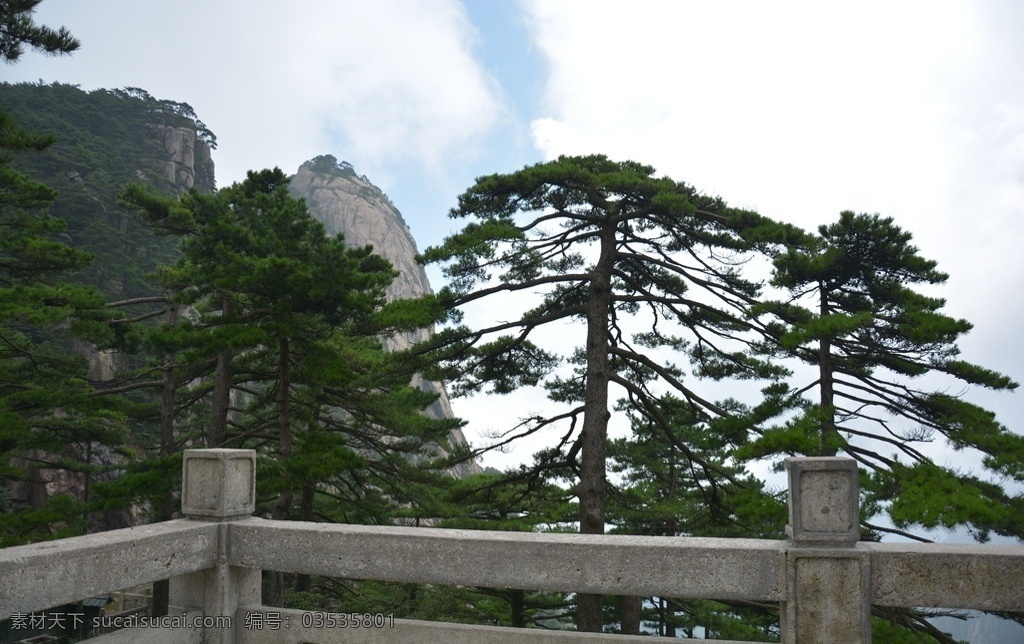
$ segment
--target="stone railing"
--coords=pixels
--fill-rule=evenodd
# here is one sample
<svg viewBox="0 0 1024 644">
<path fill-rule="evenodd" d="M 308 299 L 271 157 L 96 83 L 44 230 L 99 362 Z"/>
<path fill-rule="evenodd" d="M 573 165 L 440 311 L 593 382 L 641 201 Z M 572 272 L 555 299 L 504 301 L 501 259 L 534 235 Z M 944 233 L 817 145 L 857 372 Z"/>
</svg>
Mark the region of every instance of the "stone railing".
<svg viewBox="0 0 1024 644">
<path fill-rule="evenodd" d="M 261 605 L 261 569 L 359 579 L 620 595 L 780 602 L 782 638 L 786 643 L 870 642 L 870 605 L 1024 611 L 1024 546 L 859 543 L 857 467 L 852 460 L 833 458 L 789 458 L 790 516 L 789 541 L 521 533 L 273 521 L 255 518 L 255 453 L 248 450 L 187 450 L 184 455 L 182 509 L 185 519 L 0 550 L 0 619 L 18 618 L 75 600 L 171 578 L 172 620 L 103 635 L 95 642 L 232 642 L 242 644 L 318 642 L 434 642 L 487 644 L 649 642 L 649 638 L 422 622 L 377 616 L 322 615 Z"/>
</svg>

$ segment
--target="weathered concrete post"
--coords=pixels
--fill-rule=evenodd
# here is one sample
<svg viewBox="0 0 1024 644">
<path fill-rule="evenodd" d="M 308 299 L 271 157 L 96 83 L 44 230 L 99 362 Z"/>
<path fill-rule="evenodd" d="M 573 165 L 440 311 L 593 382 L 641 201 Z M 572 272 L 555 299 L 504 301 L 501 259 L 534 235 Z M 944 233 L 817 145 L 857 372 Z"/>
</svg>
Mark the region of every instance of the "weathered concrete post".
<svg viewBox="0 0 1024 644">
<path fill-rule="evenodd" d="M 782 605 L 782 643 L 787 644 L 870 644 L 871 589 L 869 559 L 866 552 L 858 552 L 855 547 L 859 537 L 859 488 L 857 464 L 852 459 L 832 457 L 787 458 L 786 464 L 789 474 L 789 523 L 787 527 L 791 548 L 787 554 L 788 601 Z"/>
<path fill-rule="evenodd" d="M 204 625 L 202 639 L 204 643 L 234 643 L 236 630 L 242 626 L 234 623 L 238 607 L 261 605 L 261 571 L 227 565 L 228 520 L 250 517 L 255 510 L 255 451 L 231 449 L 185 450 L 183 457 L 182 513 L 189 519 L 217 521 L 221 522 L 218 540 L 218 563 L 214 568 L 170 579 L 170 605 L 194 615 L 200 613 L 206 618 L 222 616 L 227 618 L 220 627 Z"/>
</svg>

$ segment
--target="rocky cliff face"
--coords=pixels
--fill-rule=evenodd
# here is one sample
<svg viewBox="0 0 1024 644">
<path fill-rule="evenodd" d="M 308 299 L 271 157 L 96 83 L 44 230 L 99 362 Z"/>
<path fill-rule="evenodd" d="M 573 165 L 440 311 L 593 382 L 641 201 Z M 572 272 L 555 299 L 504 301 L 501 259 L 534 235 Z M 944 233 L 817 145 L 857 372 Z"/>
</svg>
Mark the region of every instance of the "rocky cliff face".
<svg viewBox="0 0 1024 644">
<path fill-rule="evenodd" d="M 211 193 L 215 190 L 214 165 L 209 144 L 198 139 L 194 128 L 151 125 L 153 139 L 161 142 L 166 153 L 164 164 L 164 177 L 167 191 L 181 196 L 193 188 L 204 193 Z M 125 239 L 111 239 L 108 243 L 120 245 L 126 255 L 144 256 L 149 252 L 145 236 L 141 244 L 137 239 L 129 239 L 127 234 L 130 226 L 139 227 L 133 217 L 118 209 L 109 208 L 104 204 L 116 201 L 116 195 L 100 192 L 90 196 L 97 212 L 107 219 L 111 230 L 117 230 Z M 125 357 L 112 350 L 97 351 L 91 344 L 72 340 L 73 350 L 89 359 L 90 368 L 88 378 L 101 383 L 114 379 L 117 372 L 128 367 Z M 111 295 L 123 296 L 125 275 L 114 274 L 105 278 L 101 287 Z M 147 174 L 140 168 L 135 168 L 136 180 L 149 181 Z M 77 174 L 76 181 L 85 184 L 89 183 L 88 175 L 84 178 Z M 95 273 L 104 271 L 104 266 L 98 264 L 92 269 Z"/>
<path fill-rule="evenodd" d="M 214 192 L 214 167 L 209 143 L 198 139 L 196 130 L 192 128 L 164 126 L 153 126 L 167 153 L 168 157 L 164 165 L 165 178 L 175 192 L 182 194 L 193 188 L 204 193 Z"/>
<path fill-rule="evenodd" d="M 432 292 L 425 271 L 415 260 L 417 252 L 415 240 L 400 213 L 383 192 L 364 177 L 357 176 L 352 166 L 343 162 L 339 164 L 333 156 L 320 156 L 303 164 L 291 181 L 291 188 L 294 194 L 305 199 L 310 210 L 325 226 L 329 234 L 343 234 L 349 246 L 372 245 L 377 253 L 389 260 L 400 274 L 389 288 L 388 296 L 392 299 L 409 298 Z"/>
<path fill-rule="evenodd" d="M 363 176 L 358 176 L 352 166 L 344 162 L 340 163 L 332 155 L 318 157 L 303 164 L 291 181 L 291 190 L 297 196 L 305 199 L 311 213 L 323 223 L 330 234 L 343 234 L 349 246 L 371 245 L 376 253 L 389 260 L 399 274 L 387 291 L 390 299 L 411 298 L 432 292 L 424 268 L 414 260 L 418 251 L 410 230 L 398 210 L 386 195 Z M 447 394 L 439 383 L 417 380 L 417 385 L 440 396 L 426 413 L 435 418 L 454 418 Z M 384 346 L 392 351 L 405 348 L 430 337 L 429 329 L 384 339 Z M 476 463 L 462 464 L 454 473 L 459 476 L 482 471 Z M 454 430 L 451 437 L 452 444 L 466 446 L 467 442 L 462 430 Z"/>
</svg>

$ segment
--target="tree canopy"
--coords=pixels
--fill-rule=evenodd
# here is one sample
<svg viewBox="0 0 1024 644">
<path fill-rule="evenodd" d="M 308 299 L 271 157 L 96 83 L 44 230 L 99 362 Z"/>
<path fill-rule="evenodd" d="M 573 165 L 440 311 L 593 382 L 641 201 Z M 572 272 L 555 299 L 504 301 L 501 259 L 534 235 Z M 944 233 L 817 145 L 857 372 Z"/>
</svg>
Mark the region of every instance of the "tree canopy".
<svg viewBox="0 0 1024 644">
<path fill-rule="evenodd" d="M 990 531 L 1024 538 L 1020 515 L 1024 498 L 1010 496 L 992 480 L 1024 481 L 1024 439 L 1000 424 L 992 413 L 949 391 L 968 386 L 1011 391 L 1018 385 L 1007 376 L 961 359 L 957 340 L 973 328 L 967 320 L 952 318 L 941 312 L 946 301 L 916 289 L 940 287 L 948 277 L 910 243 L 912 237 L 889 218 L 846 211 L 832 224 L 824 225 L 805 244 L 789 246 L 775 255 L 772 283 L 786 291 L 787 300 L 766 301 L 757 308 L 775 317 L 770 355 L 777 358 L 794 358 L 817 368 L 814 380 L 792 384 L 789 394 L 801 401 L 802 412 L 783 424 L 762 433 L 744 449 L 748 455 L 785 454 L 834 455 L 841 452 L 855 459 L 870 475 L 865 481 L 865 517 L 886 513 L 898 529 L 918 525 L 926 528 L 967 526 L 982 540 Z M 973 452 L 987 470 L 988 478 L 932 462 L 923 446 L 939 439 L 945 447 Z M 817 392 L 817 401 L 804 400 L 803 394 Z"/>
<path fill-rule="evenodd" d="M 435 345 L 445 356 L 443 373 L 461 393 L 484 391 L 506 393 L 523 386 L 544 385 L 551 399 L 568 407 L 557 413 L 525 418 L 511 433 L 525 435 L 562 426 L 560 439 L 543 467 L 577 473 L 581 532 L 602 533 L 605 525 L 606 447 L 612 386 L 634 410 L 670 435 L 671 424 L 661 409 L 659 390 L 670 389 L 701 415 L 728 415 L 724 406 L 700 395 L 677 358 L 688 359 L 696 376 L 752 378 L 776 378 L 785 372 L 745 351 L 755 327 L 742 315 L 758 286 L 740 275 L 738 268 L 757 240 L 785 237 L 789 230 L 752 212 L 732 208 L 673 179 L 655 177 L 653 168 L 632 162 L 614 162 L 602 156 L 563 157 L 509 174 L 482 177 L 460 197 L 451 217 L 470 220 L 463 230 L 423 253 L 425 261 L 442 263 L 449 283 L 438 299 L 454 309 L 504 294 L 543 292 L 537 305 L 517 313 L 505 308 L 502 322 L 475 329 L 457 325 L 439 333 Z M 563 352 L 551 352 L 532 341 L 538 330 L 558 323 L 581 324 L 582 343 L 566 343 Z M 720 471 L 685 444 L 677 444 L 686 456 L 710 471 Z M 601 626 L 593 608 L 580 627 L 592 630 Z M 564 361 L 572 370 L 557 369 Z"/>
<path fill-rule="evenodd" d="M 3 0 L 0 4 L 0 58 L 9 63 L 16 63 L 24 53 L 26 46 L 49 55 L 60 55 L 69 54 L 79 48 L 80 43 L 65 26 L 55 29 L 34 23 L 33 14 L 42 0 Z"/>
<path fill-rule="evenodd" d="M 437 445 L 448 449 L 447 434 L 461 423 L 454 419 L 431 419 L 421 413 L 437 396 L 412 385 L 415 363 L 399 352 L 385 354 L 378 338 L 415 325 L 425 317 L 412 300 L 390 308 L 385 305 L 385 290 L 395 275 L 389 263 L 366 247 L 348 247 L 343 236 L 329 236 L 301 201 L 288 194 L 288 178 L 278 169 L 248 173 L 247 179 L 210 195 L 191 193 L 179 199 L 163 197 L 134 186 L 123 192 L 124 201 L 139 209 L 157 228 L 182 235 L 181 258 L 157 273 L 173 304 L 192 311 L 150 337 L 173 361 L 183 393 L 176 405 L 182 412 L 202 399 L 210 405 L 204 444 L 211 447 L 255 447 L 266 461 L 257 492 L 267 500 L 271 517 L 383 522 L 401 506 L 431 505 L 424 487 L 439 481 L 448 462 L 438 456 Z M 272 603 L 283 600 L 282 581 L 277 578 L 270 593 Z"/>
</svg>

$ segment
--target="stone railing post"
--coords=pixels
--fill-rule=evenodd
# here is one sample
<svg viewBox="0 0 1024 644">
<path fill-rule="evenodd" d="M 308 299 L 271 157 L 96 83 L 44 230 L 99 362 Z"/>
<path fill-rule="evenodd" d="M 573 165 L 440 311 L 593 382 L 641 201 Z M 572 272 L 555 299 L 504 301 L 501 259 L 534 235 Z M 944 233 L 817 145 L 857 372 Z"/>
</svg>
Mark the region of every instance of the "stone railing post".
<svg viewBox="0 0 1024 644">
<path fill-rule="evenodd" d="M 228 521 L 248 517 L 255 511 L 255 451 L 232 449 L 186 449 L 183 458 L 182 514 L 189 519 L 221 522 L 218 538 L 217 565 L 213 568 L 170 579 L 170 603 L 175 609 L 182 610 L 193 616 L 201 614 L 205 617 L 227 617 L 222 628 L 204 626 L 202 638 L 203 643 L 235 643 L 235 632 L 242 627 L 234 622 L 239 606 L 256 606 L 261 604 L 261 571 L 227 565 Z"/>
<path fill-rule="evenodd" d="M 866 552 L 857 552 L 856 545 L 860 535 L 859 518 L 859 486 L 857 464 L 852 459 L 832 457 L 787 458 L 786 464 L 789 475 L 789 523 L 787 530 L 791 547 L 787 554 L 787 600 L 781 607 L 782 643 L 787 644 L 870 643 L 871 589 L 869 559 Z"/>
</svg>

